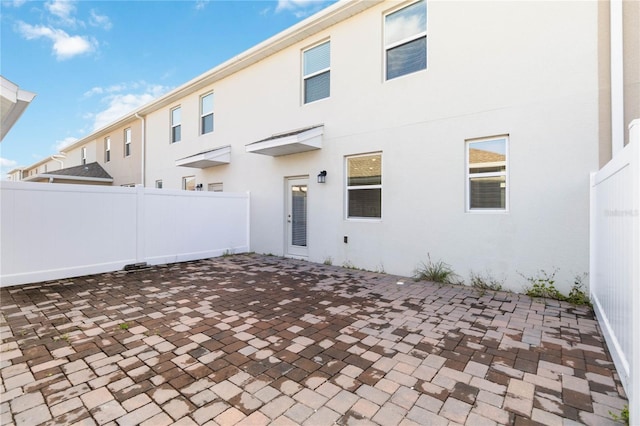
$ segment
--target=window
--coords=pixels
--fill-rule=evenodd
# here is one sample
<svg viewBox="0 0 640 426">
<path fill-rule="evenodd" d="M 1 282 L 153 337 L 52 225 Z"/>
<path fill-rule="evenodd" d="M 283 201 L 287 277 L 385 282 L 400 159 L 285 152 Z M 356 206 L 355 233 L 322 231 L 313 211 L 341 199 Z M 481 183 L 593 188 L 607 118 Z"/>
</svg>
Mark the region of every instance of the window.
<svg viewBox="0 0 640 426">
<path fill-rule="evenodd" d="M 223 192 L 223 183 L 209 183 L 207 189 L 210 192 Z"/>
<path fill-rule="evenodd" d="M 171 143 L 179 142 L 181 139 L 181 107 L 177 107 L 171 110 Z"/>
<path fill-rule="evenodd" d="M 182 188 L 183 190 L 194 191 L 196 190 L 195 176 L 188 176 L 182 178 Z"/>
<path fill-rule="evenodd" d="M 427 36 L 426 5 L 425 0 L 421 0 L 385 16 L 384 27 L 385 60 L 386 68 L 386 79 L 389 80 L 407 74 L 426 69 L 427 63 L 427 51 L 426 40 Z"/>
<path fill-rule="evenodd" d="M 303 52 L 303 78 L 304 104 L 309 103 L 321 99 L 326 98 L 330 96 L 330 42 L 328 41 L 317 46 L 311 48 Z"/>
<path fill-rule="evenodd" d="M 44 166 L 44 173 L 47 173 L 48 171 L 48 166 L 46 163 Z"/>
<path fill-rule="evenodd" d="M 124 130 L 124 156 L 127 157 L 131 155 L 131 128 L 128 128 Z"/>
<path fill-rule="evenodd" d="M 467 210 L 506 210 L 508 205 L 507 174 L 508 138 L 505 136 L 496 138 L 467 141 Z"/>
<path fill-rule="evenodd" d="M 209 133 L 213 131 L 214 122 L 213 111 L 213 93 L 210 93 L 201 97 L 201 134 L 205 134 Z"/>
<path fill-rule="evenodd" d="M 82 147 L 81 150 L 81 164 L 84 165 L 86 164 L 87 160 L 87 154 L 86 147 Z"/>
<path fill-rule="evenodd" d="M 155 188 L 160 189 L 162 189 L 163 185 L 163 181 L 161 180 L 156 180 L 155 183 Z"/>
<path fill-rule="evenodd" d="M 111 146 L 111 142 L 110 137 L 106 137 L 104 141 L 105 157 L 105 163 L 106 163 L 110 161 Z"/>
<path fill-rule="evenodd" d="M 347 191 L 347 218 L 381 218 L 382 184 L 382 170 L 381 161 L 382 153 L 348 157 L 346 158 L 347 180 L 346 187 Z"/>
</svg>

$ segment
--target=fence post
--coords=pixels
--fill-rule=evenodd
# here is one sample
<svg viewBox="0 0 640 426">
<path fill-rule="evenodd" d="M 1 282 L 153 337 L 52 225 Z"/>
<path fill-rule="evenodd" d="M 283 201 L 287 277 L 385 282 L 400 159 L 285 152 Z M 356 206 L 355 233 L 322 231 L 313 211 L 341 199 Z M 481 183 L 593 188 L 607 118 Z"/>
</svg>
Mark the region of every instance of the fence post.
<svg viewBox="0 0 640 426">
<path fill-rule="evenodd" d="M 145 213 L 145 187 L 139 183 L 135 188 L 136 192 L 136 236 L 135 240 L 136 248 L 136 263 L 142 263 L 146 262 L 145 239 L 145 225 L 144 221 Z"/>
<path fill-rule="evenodd" d="M 631 391 L 629 396 L 630 424 L 640 424 L 640 263 L 637 259 L 640 259 L 640 119 L 634 119 L 629 126 L 629 143 L 632 149 L 631 163 L 632 167 L 632 182 L 633 194 L 629 194 L 633 199 L 632 206 L 632 251 L 630 255 L 632 260 L 632 304 L 633 308 L 631 329 L 632 341 L 632 355 L 630 366 Z"/>
<path fill-rule="evenodd" d="M 598 271 L 596 266 L 597 264 L 597 245 L 598 241 L 597 234 L 597 204 L 595 186 L 597 172 L 592 172 L 590 175 L 590 185 L 589 189 L 590 193 L 589 202 L 590 227 L 589 232 L 589 278 L 588 282 L 589 296 L 590 300 L 594 300 L 597 288 L 598 279 L 597 278 Z"/>
</svg>

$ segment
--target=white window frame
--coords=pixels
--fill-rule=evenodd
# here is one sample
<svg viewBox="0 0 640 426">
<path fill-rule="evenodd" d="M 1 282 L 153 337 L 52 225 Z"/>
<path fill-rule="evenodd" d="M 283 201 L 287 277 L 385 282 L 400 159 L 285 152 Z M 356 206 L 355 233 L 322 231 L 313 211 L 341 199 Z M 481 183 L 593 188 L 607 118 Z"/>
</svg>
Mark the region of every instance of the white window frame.
<svg viewBox="0 0 640 426">
<path fill-rule="evenodd" d="M 182 124 L 181 109 L 181 105 L 180 105 L 170 109 L 170 142 L 171 144 L 180 142 L 182 139 L 181 122 Z M 175 110 L 180 110 L 180 119 L 178 123 L 174 123 L 173 121 L 174 113 Z M 176 127 L 180 127 L 180 138 L 176 140 L 174 140 L 174 130 Z"/>
<path fill-rule="evenodd" d="M 344 167 L 344 175 L 345 179 L 344 184 L 345 189 L 344 210 L 345 219 L 351 221 L 378 222 L 382 221 L 383 217 L 383 169 L 382 158 L 383 160 L 383 152 L 381 151 L 345 156 Z M 349 185 L 349 160 L 355 158 L 369 156 L 373 155 L 380 155 L 381 183 L 377 185 Z M 381 192 L 380 197 L 380 217 L 349 216 L 349 190 L 358 190 L 359 189 L 380 189 Z"/>
<path fill-rule="evenodd" d="M 423 0 L 417 0 L 385 12 L 382 18 L 383 32 L 383 81 L 388 81 L 395 80 L 402 77 L 424 71 L 428 68 L 428 14 L 426 11 L 427 5 L 427 1 L 425 0 L 425 10 L 427 22 L 425 31 L 413 35 L 387 45 L 384 39 L 384 32 L 386 32 L 386 18 L 390 15 L 411 6 Z M 387 73 L 387 52 L 391 49 L 418 39 L 424 37 L 425 39 L 426 50 L 425 55 L 426 65 L 424 69 L 419 70 L 400 75 L 389 79 Z"/>
<path fill-rule="evenodd" d="M 105 163 L 107 163 L 111 161 L 111 139 L 108 135 L 108 137 L 106 137 L 104 141 L 105 145 Z"/>
<path fill-rule="evenodd" d="M 309 47 L 302 50 L 301 58 L 302 64 L 301 63 L 302 85 L 301 89 L 302 97 L 302 104 L 305 105 L 313 103 L 327 99 L 331 97 L 331 39 L 325 39 Z M 329 44 L 329 66 L 320 70 L 314 72 L 307 75 L 304 74 L 304 68 L 305 64 L 304 60 L 305 56 L 305 53 L 325 44 Z M 317 99 L 312 101 L 306 102 L 306 80 L 327 72 L 329 72 L 329 95 L 323 98 Z"/>
<path fill-rule="evenodd" d="M 124 157 L 127 157 L 131 155 L 131 128 L 128 128 L 124 129 Z"/>
<path fill-rule="evenodd" d="M 204 135 L 206 134 L 213 133 L 214 129 L 214 93 L 211 91 L 200 96 L 200 135 Z M 210 114 L 212 118 L 212 127 L 211 131 L 204 133 L 204 118 Z M 210 112 L 204 112 L 204 99 L 208 96 L 212 96 L 212 106 Z"/>
<path fill-rule="evenodd" d="M 186 176 L 182 177 L 182 188 L 183 190 L 187 190 L 187 181 L 191 179 L 193 179 L 194 184 L 194 188 L 193 191 L 197 190 L 196 189 L 196 179 L 195 175 L 188 175 L 190 176 Z"/>
<path fill-rule="evenodd" d="M 207 187 L 207 191 L 210 192 L 223 192 L 223 183 L 221 182 L 216 182 L 212 183 L 208 183 Z"/>
<path fill-rule="evenodd" d="M 480 214 L 485 214 L 508 213 L 510 204 L 510 188 L 509 175 L 510 167 L 509 163 L 510 157 L 509 153 L 510 147 L 509 134 L 490 137 L 465 140 L 465 209 L 467 213 Z M 471 145 L 475 143 L 501 140 L 505 140 L 505 172 L 495 172 L 473 173 L 469 173 L 470 165 L 469 150 Z M 471 208 L 471 192 L 470 183 L 472 178 L 485 177 L 501 177 L 505 177 L 505 208 Z"/>
<path fill-rule="evenodd" d="M 86 147 L 82 147 L 81 150 L 81 163 L 82 165 L 86 165 L 87 161 L 87 152 Z"/>
</svg>

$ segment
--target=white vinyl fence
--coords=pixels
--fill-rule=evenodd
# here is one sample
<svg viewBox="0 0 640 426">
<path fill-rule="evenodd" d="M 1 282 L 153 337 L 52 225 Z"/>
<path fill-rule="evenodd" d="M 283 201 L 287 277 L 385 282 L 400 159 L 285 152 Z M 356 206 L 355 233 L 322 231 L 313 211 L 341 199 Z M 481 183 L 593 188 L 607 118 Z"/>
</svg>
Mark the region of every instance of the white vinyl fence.
<svg viewBox="0 0 640 426">
<path fill-rule="evenodd" d="M 630 128 L 630 143 L 605 166 L 591 177 L 591 218 L 590 291 L 596 313 L 617 369 L 630 401 L 631 424 L 640 424 L 640 283 L 639 279 L 640 245 L 640 120 L 634 120 Z"/>
<path fill-rule="evenodd" d="M 161 264 L 199 259 L 249 251 L 249 223 L 250 199 L 248 193 L 220 193 L 183 191 L 137 187 L 133 188 L 20 182 L 0 182 L 0 286 L 6 286 L 120 270 L 127 265 L 142 263 Z"/>
</svg>

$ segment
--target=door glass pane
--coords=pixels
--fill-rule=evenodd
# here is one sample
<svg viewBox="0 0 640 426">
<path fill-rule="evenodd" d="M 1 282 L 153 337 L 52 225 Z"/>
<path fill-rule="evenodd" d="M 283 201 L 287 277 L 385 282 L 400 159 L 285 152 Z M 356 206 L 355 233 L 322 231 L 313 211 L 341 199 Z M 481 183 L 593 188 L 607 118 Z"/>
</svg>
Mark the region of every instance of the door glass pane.
<svg viewBox="0 0 640 426">
<path fill-rule="evenodd" d="M 291 187 L 291 216 L 291 245 L 307 247 L 307 185 L 295 185 Z"/>
</svg>

